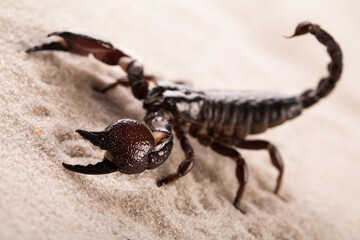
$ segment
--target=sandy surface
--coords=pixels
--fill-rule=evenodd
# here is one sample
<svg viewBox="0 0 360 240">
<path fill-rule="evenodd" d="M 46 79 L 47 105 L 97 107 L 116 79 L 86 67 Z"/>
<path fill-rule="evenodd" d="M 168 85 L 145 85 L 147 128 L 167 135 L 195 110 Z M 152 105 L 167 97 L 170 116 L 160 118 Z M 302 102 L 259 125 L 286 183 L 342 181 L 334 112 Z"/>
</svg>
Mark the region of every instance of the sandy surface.
<svg viewBox="0 0 360 240">
<path fill-rule="evenodd" d="M 225 5 L 216 0 L 182 1 L 91 1 L 91 5 L 85 1 L 12 1 L 0 0 L 0 234 L 1 239 L 357 239 L 360 235 L 360 153 L 358 146 L 360 137 L 359 52 L 359 4 L 355 1 L 340 2 L 336 1 L 264 1 L 251 3 L 247 1 L 227 1 Z M 265 151 L 241 151 L 249 166 L 250 178 L 243 201 L 247 214 L 243 215 L 231 205 L 237 188 L 234 163 L 191 140 L 196 152 L 196 163 L 191 173 L 174 184 L 161 188 L 155 185 L 156 180 L 175 170 L 184 157 L 177 140 L 171 158 L 159 169 L 132 176 L 118 173 L 100 176 L 81 175 L 66 171 L 60 162 L 77 163 L 97 162 L 104 154 L 74 132 L 76 128 L 100 130 L 117 119 L 126 117 L 140 120 L 145 116 L 140 104 L 126 89 L 119 87 L 104 95 L 94 92 L 91 88 L 105 85 L 123 74 L 119 68 L 107 66 L 91 58 L 83 58 L 64 53 L 45 53 L 28 56 L 23 51 L 29 47 L 46 41 L 46 33 L 63 30 L 89 32 L 103 37 L 143 61 L 147 73 L 157 74 L 166 79 L 187 79 L 198 89 L 247 89 L 277 91 L 296 94 L 315 84 L 324 73 L 328 57 L 324 49 L 310 36 L 287 40 L 282 35 L 291 34 L 297 24 L 304 20 L 310 20 L 320 24 L 334 35 L 343 48 L 345 71 L 335 91 L 327 98 L 295 120 L 255 138 L 270 140 L 277 145 L 286 163 L 285 179 L 279 197 L 272 194 L 276 173 Z"/>
</svg>

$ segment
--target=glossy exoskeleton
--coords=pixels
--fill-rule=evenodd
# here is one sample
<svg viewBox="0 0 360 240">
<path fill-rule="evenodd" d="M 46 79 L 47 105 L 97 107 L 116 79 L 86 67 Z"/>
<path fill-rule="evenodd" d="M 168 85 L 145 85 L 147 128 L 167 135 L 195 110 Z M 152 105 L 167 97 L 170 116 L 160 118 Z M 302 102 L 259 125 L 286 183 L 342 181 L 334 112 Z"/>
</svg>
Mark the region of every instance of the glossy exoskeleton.
<svg viewBox="0 0 360 240">
<path fill-rule="evenodd" d="M 95 58 L 109 65 L 119 65 L 128 75 L 124 78 L 120 79 L 100 91 L 104 93 L 118 85 L 129 86 L 136 98 L 143 101 L 143 107 L 148 111 L 144 119 L 145 124 L 131 119 L 121 119 L 109 125 L 104 131 L 96 132 L 81 130 L 76 130 L 81 136 L 97 146 L 106 151 L 102 161 L 94 165 L 88 166 L 63 164 L 66 169 L 83 174 L 105 174 L 117 171 L 127 174 L 133 174 L 140 173 L 147 169 L 157 168 L 167 160 L 173 148 L 173 130 L 178 139 L 185 154 L 185 159 L 181 163 L 176 172 L 156 182 L 159 187 L 174 181 L 185 175 L 192 169 L 194 162 L 194 151 L 187 137 L 188 133 L 202 144 L 210 147 L 216 152 L 232 159 L 237 163 L 235 172 L 240 185 L 234 201 L 234 206 L 243 212 L 240 203 L 248 178 L 248 169 L 245 161 L 236 148 L 259 150 L 263 149 L 268 151 L 272 163 L 279 172 L 274 192 L 278 194 L 284 171 L 284 165 L 281 157 L 276 147 L 268 141 L 260 140 L 246 140 L 247 135 L 261 133 L 271 127 L 277 126 L 300 115 L 302 110 L 311 106 L 330 93 L 339 79 L 342 71 L 342 54 L 339 46 L 330 35 L 318 26 L 309 22 L 302 22 L 297 27 L 292 37 L 310 33 L 316 37 L 326 47 L 332 61 L 328 65 L 329 75 L 321 79 L 317 87 L 306 91 L 298 96 L 285 96 L 269 93 L 225 92 L 213 91 L 197 91 L 184 84 L 163 81 L 143 73 L 143 65 L 120 50 L 114 48 L 112 44 L 96 38 L 69 32 L 55 32 L 48 35 L 61 37 L 60 41 L 48 43 L 28 49 L 26 53 L 45 50 L 59 50 L 85 56 L 92 54 Z M 149 82 L 153 82 L 155 86 L 150 89 Z"/>
</svg>

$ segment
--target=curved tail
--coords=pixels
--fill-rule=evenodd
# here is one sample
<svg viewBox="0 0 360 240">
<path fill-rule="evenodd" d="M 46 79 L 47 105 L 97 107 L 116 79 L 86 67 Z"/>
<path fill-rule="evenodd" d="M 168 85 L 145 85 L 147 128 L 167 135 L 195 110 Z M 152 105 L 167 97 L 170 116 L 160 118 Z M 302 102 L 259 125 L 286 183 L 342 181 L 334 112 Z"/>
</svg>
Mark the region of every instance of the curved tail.
<svg viewBox="0 0 360 240">
<path fill-rule="evenodd" d="M 315 89 L 310 89 L 303 92 L 300 96 L 303 108 L 307 108 L 318 102 L 322 98 L 328 95 L 334 88 L 336 84 L 340 77 L 342 70 L 342 54 L 341 50 L 339 46 L 331 36 L 319 26 L 308 22 L 301 22 L 297 27 L 293 36 L 290 37 L 290 38 L 308 33 L 313 34 L 318 40 L 321 43 L 327 47 L 327 51 L 330 56 L 331 61 L 328 65 L 329 76 L 322 78 Z"/>
</svg>

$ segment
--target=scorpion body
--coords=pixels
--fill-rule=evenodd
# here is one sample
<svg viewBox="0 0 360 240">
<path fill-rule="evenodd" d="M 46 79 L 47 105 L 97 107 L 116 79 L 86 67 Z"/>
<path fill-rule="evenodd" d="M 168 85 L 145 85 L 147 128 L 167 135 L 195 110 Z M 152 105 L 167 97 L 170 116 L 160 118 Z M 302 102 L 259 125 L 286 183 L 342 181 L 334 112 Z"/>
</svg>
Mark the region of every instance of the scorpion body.
<svg viewBox="0 0 360 240">
<path fill-rule="evenodd" d="M 279 192 L 284 170 L 284 165 L 280 154 L 275 146 L 268 141 L 260 140 L 246 140 L 247 135 L 261 133 L 272 127 L 277 126 L 300 115 L 303 109 L 308 108 L 330 93 L 339 79 L 342 71 L 342 54 L 339 46 L 331 36 L 317 25 L 307 22 L 303 22 L 298 25 L 292 37 L 312 33 L 326 47 L 331 60 L 328 66 L 329 75 L 321 79 L 317 87 L 306 91 L 297 96 L 287 96 L 271 93 L 229 92 L 213 91 L 196 91 L 187 85 L 163 81 L 153 76 L 144 74 L 143 67 L 140 63 L 123 52 L 113 47 L 111 43 L 84 35 L 67 32 L 56 32 L 49 35 L 62 37 L 60 41 L 48 43 L 28 49 L 27 53 L 44 50 L 52 50 L 65 51 L 85 56 L 92 54 L 96 58 L 109 65 L 118 65 L 128 74 L 100 91 L 104 93 L 118 85 L 130 87 L 134 96 L 138 99 L 143 100 L 143 107 L 148 111 L 144 119 L 146 125 L 132 119 L 121 119 L 109 125 L 104 131 L 96 132 L 91 132 L 83 130 L 76 130 L 80 135 L 102 149 L 106 150 L 103 161 L 96 164 L 88 166 L 63 164 L 66 169 L 85 174 L 105 174 L 117 171 L 128 174 L 139 173 L 147 169 L 157 168 L 167 160 L 173 148 L 173 129 L 185 154 L 185 159 L 181 163 L 176 173 L 171 174 L 157 182 L 158 187 L 174 181 L 185 175 L 192 169 L 194 161 L 194 151 L 186 135 L 189 134 L 197 139 L 203 145 L 211 147 L 215 152 L 233 159 L 236 163 L 236 168 L 235 172 L 240 185 L 234 201 L 234 206 L 245 213 L 240 204 L 248 178 L 248 170 L 245 160 L 235 148 L 251 149 L 256 150 L 263 149 L 268 151 L 273 165 L 279 172 L 274 193 Z M 155 87 L 149 88 L 149 82 L 155 82 Z"/>
<path fill-rule="evenodd" d="M 277 94 L 267 93 L 233 92 L 210 91 L 202 92 L 167 85 L 162 86 L 160 81 L 159 86 L 154 90 L 159 92 L 159 87 L 163 92 L 160 100 L 164 106 L 171 106 L 170 111 L 184 122 L 192 130 L 189 132 L 193 137 L 202 136 L 212 138 L 228 144 L 235 145 L 249 134 L 255 134 L 264 132 L 268 128 L 276 126 L 299 115 L 303 108 L 300 97 L 289 97 Z"/>
</svg>

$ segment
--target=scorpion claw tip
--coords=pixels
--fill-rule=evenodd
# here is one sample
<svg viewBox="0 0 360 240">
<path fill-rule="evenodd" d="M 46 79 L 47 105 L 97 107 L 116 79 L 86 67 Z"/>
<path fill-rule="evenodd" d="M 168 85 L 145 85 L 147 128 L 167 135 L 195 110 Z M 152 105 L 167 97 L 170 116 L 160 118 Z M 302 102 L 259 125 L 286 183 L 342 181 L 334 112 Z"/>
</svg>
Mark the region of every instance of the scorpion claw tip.
<svg viewBox="0 0 360 240">
<path fill-rule="evenodd" d="M 30 47 L 32 48 L 27 48 L 29 49 L 25 50 L 25 53 L 29 53 L 34 52 L 38 50 L 38 47 Z"/>
<path fill-rule="evenodd" d="M 73 171 L 74 166 L 73 165 L 62 162 L 62 166 L 66 169 L 72 171 Z"/>
<path fill-rule="evenodd" d="M 103 149 L 106 147 L 106 135 L 104 131 L 98 132 L 92 132 L 79 129 L 78 129 L 74 131 L 78 133 L 79 133 L 83 138 L 91 142 L 93 145 L 98 146 Z"/>
<path fill-rule="evenodd" d="M 58 32 L 53 32 L 48 34 L 47 33 L 47 37 L 55 36 L 59 36 L 61 34 Z"/>
</svg>

